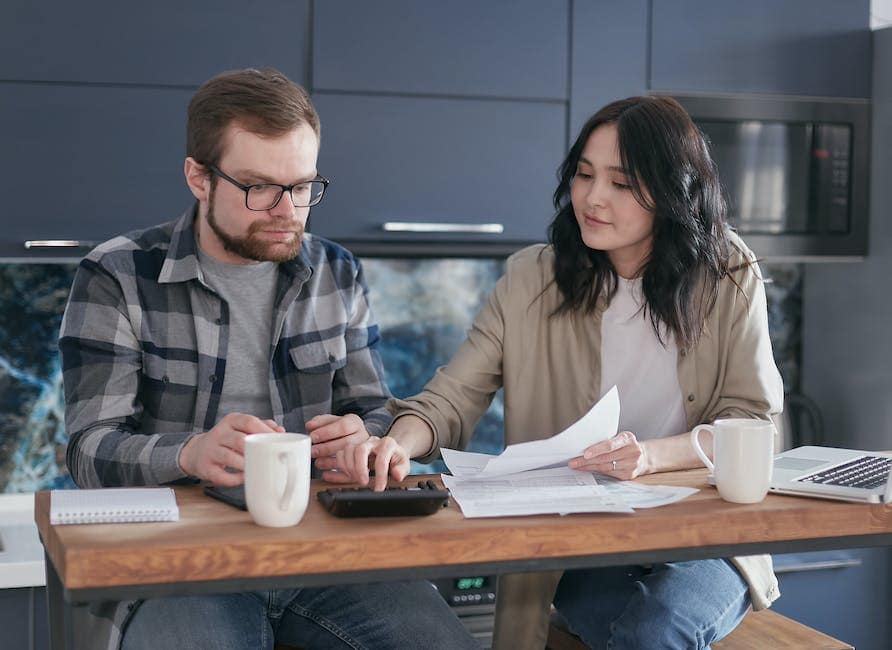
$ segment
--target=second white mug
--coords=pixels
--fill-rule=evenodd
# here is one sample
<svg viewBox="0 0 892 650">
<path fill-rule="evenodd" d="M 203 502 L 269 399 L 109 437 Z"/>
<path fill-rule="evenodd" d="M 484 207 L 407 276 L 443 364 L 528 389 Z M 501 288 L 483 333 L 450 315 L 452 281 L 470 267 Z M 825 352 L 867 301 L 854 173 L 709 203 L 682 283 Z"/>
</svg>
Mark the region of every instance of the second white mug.
<svg viewBox="0 0 892 650">
<path fill-rule="evenodd" d="M 308 504 L 310 481 L 310 455 L 311 441 L 309 435 L 292 433 L 249 434 L 245 440 L 245 491 L 247 507 L 257 525 L 276 527 L 282 527 L 296 525 L 303 516 Z"/>
<path fill-rule="evenodd" d="M 770 421 L 741 418 L 717 419 L 712 425 L 704 424 L 695 426 L 691 432 L 691 443 L 695 451 L 707 467 L 714 473 L 716 486 L 721 497 L 727 501 L 737 503 L 757 503 L 767 495 L 772 476 L 774 453 L 775 429 Z M 709 459 L 699 443 L 699 432 L 705 429 L 713 433 L 713 460 Z"/>
</svg>

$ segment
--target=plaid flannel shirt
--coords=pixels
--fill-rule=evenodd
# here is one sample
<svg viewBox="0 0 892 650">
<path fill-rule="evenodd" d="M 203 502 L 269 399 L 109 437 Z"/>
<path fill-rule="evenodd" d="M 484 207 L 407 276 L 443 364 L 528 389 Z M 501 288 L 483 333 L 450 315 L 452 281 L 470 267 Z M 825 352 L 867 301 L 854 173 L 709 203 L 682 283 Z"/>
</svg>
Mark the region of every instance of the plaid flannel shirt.
<svg viewBox="0 0 892 650">
<path fill-rule="evenodd" d="M 237 351 L 237 342 L 230 341 L 229 305 L 205 283 L 197 258 L 193 208 L 173 222 L 115 238 L 95 248 L 79 265 L 62 322 L 60 340 L 68 435 L 67 465 L 74 480 L 81 487 L 156 485 L 188 479 L 177 463 L 180 449 L 190 437 L 213 427 L 223 414 L 218 413 L 228 355 Z M 305 421 L 321 413 L 359 414 L 371 435 L 383 435 L 392 419 L 383 406 L 389 396 L 378 349 L 379 333 L 371 313 L 361 265 L 348 251 L 329 241 L 305 233 L 298 257 L 279 265 L 270 352 L 269 385 L 274 419 L 288 431 L 305 432 Z"/>
</svg>

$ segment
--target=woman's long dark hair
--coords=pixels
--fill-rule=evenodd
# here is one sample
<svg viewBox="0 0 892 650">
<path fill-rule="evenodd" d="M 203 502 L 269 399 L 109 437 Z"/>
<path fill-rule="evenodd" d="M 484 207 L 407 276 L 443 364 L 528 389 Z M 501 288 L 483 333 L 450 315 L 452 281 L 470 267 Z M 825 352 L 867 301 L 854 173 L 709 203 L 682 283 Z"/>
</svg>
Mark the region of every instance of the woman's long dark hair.
<svg viewBox="0 0 892 650">
<path fill-rule="evenodd" d="M 580 156 L 592 132 L 601 125 L 612 124 L 616 127 L 622 166 L 627 171 L 634 196 L 642 206 L 654 212 L 652 249 L 643 266 L 642 285 L 646 312 L 658 337 L 662 342 L 661 324 L 673 335 L 680 349 L 690 349 L 698 340 L 705 320 L 717 297 L 719 280 L 728 273 L 730 246 L 726 215 L 727 209 L 716 170 L 703 137 L 681 105 L 669 97 L 649 96 L 624 99 L 605 106 L 587 121 L 559 170 L 559 184 L 554 194 L 554 203 L 557 213 L 549 227 L 549 239 L 555 250 L 554 277 L 564 299 L 554 314 L 576 311 L 591 313 L 602 295 L 609 301 L 617 289 L 617 275 L 605 251 L 589 249 L 583 241 L 570 198 L 570 190 Z"/>
</svg>

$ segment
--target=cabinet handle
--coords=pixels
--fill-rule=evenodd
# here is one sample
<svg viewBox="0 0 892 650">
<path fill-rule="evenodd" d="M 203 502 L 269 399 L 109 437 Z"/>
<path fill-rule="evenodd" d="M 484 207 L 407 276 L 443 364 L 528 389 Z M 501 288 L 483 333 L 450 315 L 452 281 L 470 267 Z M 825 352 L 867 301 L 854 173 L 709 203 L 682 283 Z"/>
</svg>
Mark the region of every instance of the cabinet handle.
<svg viewBox="0 0 892 650">
<path fill-rule="evenodd" d="M 468 224 L 446 223 L 416 222 L 386 222 L 382 225 L 382 229 L 387 232 L 443 233 L 465 233 L 488 234 L 500 234 L 504 232 L 504 224 L 496 223 Z"/>
<path fill-rule="evenodd" d="M 778 574 L 799 572 L 843 568 L 856 566 L 860 566 L 863 562 L 859 559 L 854 558 L 852 559 L 846 559 L 822 561 L 804 562 L 796 564 L 784 565 L 774 567 L 774 572 Z"/>
<path fill-rule="evenodd" d="M 85 247 L 93 247 L 96 243 L 91 241 L 71 240 L 25 240 L 24 245 L 25 249 L 40 248 L 62 248 Z"/>
</svg>

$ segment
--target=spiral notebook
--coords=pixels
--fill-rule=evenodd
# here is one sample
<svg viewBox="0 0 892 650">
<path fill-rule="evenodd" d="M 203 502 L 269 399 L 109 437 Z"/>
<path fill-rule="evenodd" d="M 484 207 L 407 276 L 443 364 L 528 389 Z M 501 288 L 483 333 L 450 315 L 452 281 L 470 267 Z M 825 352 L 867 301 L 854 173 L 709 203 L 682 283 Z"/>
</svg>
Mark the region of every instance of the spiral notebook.
<svg viewBox="0 0 892 650">
<path fill-rule="evenodd" d="M 97 489 L 52 490 L 50 501 L 50 524 L 107 523 L 167 521 L 178 521 L 179 513 L 174 492 L 171 488 L 105 488 Z"/>
</svg>

